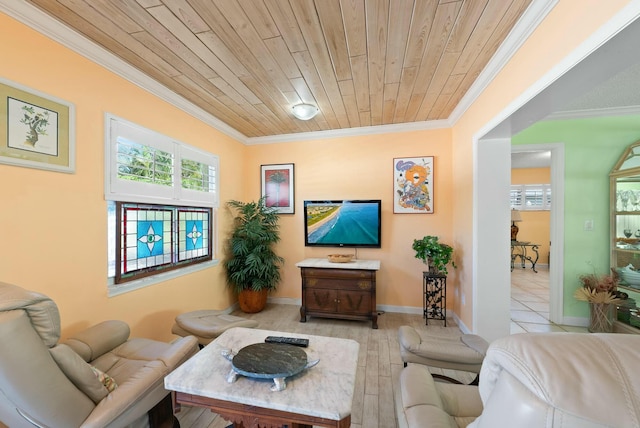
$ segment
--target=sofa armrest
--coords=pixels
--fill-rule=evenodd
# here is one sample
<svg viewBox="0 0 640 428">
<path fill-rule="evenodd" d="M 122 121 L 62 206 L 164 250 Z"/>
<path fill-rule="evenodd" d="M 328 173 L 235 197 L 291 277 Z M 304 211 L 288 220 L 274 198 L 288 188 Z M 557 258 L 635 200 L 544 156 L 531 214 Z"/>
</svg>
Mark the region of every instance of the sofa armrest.
<svg viewBox="0 0 640 428">
<path fill-rule="evenodd" d="M 117 320 L 110 320 L 102 322 L 74 335 L 65 341 L 64 343 L 70 347 L 86 361 L 90 362 L 109 351 L 126 342 L 130 334 L 129 326 L 125 322 Z"/>
</svg>

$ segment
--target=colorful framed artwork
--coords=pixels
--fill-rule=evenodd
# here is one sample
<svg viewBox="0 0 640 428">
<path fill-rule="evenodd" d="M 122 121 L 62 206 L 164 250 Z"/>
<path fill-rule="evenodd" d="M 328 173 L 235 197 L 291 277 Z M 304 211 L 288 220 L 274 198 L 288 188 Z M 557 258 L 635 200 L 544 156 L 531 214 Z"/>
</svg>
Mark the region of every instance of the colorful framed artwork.
<svg viewBox="0 0 640 428">
<path fill-rule="evenodd" d="M 294 214 L 294 164 L 275 164 L 271 165 L 261 165 L 261 196 L 265 198 L 265 202 L 266 206 L 275 208 L 280 214 Z"/>
<path fill-rule="evenodd" d="M 0 163 L 70 173 L 75 172 L 75 109 L 73 104 L 0 78 Z"/>
<path fill-rule="evenodd" d="M 434 156 L 425 156 L 423 157 L 399 158 L 394 158 L 393 162 L 394 180 L 394 213 L 426 214 L 434 212 L 433 190 L 434 178 Z"/>
</svg>

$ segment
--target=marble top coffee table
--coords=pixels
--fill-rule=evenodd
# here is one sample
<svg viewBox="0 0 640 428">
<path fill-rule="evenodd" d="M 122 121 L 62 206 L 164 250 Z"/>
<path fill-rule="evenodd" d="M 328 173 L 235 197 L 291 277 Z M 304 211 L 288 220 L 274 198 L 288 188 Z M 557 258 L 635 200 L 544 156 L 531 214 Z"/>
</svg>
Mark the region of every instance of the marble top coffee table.
<svg viewBox="0 0 640 428">
<path fill-rule="evenodd" d="M 181 404 L 208 408 L 236 425 L 246 428 L 261 426 L 280 426 L 285 424 L 291 427 L 320 426 L 346 428 L 350 426 L 351 410 L 355 381 L 359 344 L 353 340 L 237 327 L 228 330 L 165 378 L 165 389 L 176 392 L 176 401 Z M 286 390 L 272 391 L 273 380 L 240 376 L 231 384 L 227 380 L 233 364 L 221 354 L 228 349 L 235 353 L 249 344 L 262 343 L 267 336 L 301 337 L 309 339 L 309 347 L 301 348 L 306 352 L 308 361 L 320 360 L 318 364 L 286 379 Z"/>
</svg>

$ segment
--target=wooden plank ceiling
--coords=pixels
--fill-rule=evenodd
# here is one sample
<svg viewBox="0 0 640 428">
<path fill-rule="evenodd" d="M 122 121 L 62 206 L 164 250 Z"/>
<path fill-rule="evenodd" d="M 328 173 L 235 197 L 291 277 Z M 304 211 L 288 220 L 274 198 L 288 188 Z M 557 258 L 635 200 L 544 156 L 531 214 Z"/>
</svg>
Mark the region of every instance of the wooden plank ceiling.
<svg viewBox="0 0 640 428">
<path fill-rule="evenodd" d="M 27 0 L 38 7 L 246 136 L 256 137 L 314 131 L 447 119 L 532 0 L 136 0 Z M 321 112 L 311 121 L 299 121 L 291 115 L 291 106 L 303 102 L 317 105 Z"/>
</svg>

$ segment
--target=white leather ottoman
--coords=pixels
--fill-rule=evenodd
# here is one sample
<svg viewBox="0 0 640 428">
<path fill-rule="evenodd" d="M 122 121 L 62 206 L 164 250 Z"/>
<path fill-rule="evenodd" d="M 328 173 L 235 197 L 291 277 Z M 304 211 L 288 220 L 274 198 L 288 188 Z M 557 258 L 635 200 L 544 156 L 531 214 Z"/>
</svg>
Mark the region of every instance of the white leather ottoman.
<svg viewBox="0 0 640 428">
<path fill-rule="evenodd" d="M 471 334 L 465 334 L 459 337 L 442 337 L 419 335 L 415 328 L 408 326 L 401 326 L 398 331 L 401 357 L 406 367 L 407 363 L 416 363 L 429 366 L 475 373 L 479 373 L 489 345 L 487 341 L 479 336 Z M 460 383 L 450 378 L 435 373 L 434 377 L 442 378 L 453 382 Z M 477 379 L 472 383 L 476 384 Z"/>
</svg>

